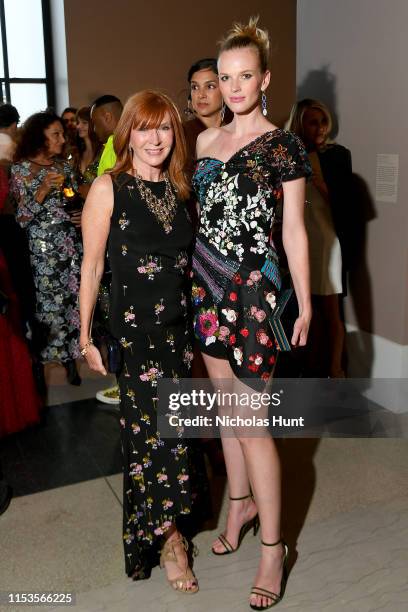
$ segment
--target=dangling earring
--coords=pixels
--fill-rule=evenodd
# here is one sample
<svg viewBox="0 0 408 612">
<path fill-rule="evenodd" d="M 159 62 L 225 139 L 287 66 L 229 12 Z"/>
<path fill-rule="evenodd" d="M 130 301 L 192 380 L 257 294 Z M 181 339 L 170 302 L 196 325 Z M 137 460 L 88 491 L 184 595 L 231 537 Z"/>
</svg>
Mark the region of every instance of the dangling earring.
<svg viewBox="0 0 408 612">
<path fill-rule="evenodd" d="M 194 112 L 191 107 L 191 99 L 189 98 L 187 102 L 187 108 L 183 109 L 185 110 L 183 111 L 186 116 L 189 117 L 194 114 Z"/>
<path fill-rule="evenodd" d="M 268 112 L 267 109 L 267 98 L 265 92 L 262 92 L 261 100 L 262 108 L 262 114 L 266 117 Z"/>
<path fill-rule="evenodd" d="M 220 113 L 221 125 L 224 121 L 224 119 L 226 110 L 226 106 L 224 101 L 223 101 Z"/>
<path fill-rule="evenodd" d="M 133 157 L 133 149 L 129 143 L 128 149 L 130 156 Z"/>
</svg>

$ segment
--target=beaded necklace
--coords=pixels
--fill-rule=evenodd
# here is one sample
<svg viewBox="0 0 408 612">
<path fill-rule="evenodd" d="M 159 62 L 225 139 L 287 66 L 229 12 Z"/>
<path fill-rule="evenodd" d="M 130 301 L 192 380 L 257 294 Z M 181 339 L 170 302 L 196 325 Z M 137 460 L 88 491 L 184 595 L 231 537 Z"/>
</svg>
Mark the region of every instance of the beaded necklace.
<svg viewBox="0 0 408 612">
<path fill-rule="evenodd" d="M 165 193 L 163 198 L 158 198 L 146 184 L 141 177 L 134 172 L 133 176 L 135 180 L 140 194 L 142 198 L 146 203 L 149 210 L 153 213 L 157 220 L 163 227 L 166 234 L 170 233 L 172 230 L 172 223 L 176 214 L 177 202 L 174 191 L 166 174 L 164 178 L 165 184 Z"/>
</svg>

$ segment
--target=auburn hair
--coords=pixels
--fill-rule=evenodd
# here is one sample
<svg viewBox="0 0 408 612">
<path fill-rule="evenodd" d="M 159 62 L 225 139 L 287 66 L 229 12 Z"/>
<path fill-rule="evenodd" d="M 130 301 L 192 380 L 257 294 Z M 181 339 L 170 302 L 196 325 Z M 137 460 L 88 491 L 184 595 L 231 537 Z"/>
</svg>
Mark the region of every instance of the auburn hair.
<svg viewBox="0 0 408 612">
<path fill-rule="evenodd" d="M 174 136 L 174 142 L 170 153 L 164 163 L 164 168 L 168 173 L 169 179 L 180 199 L 184 200 L 188 198 L 190 191 L 190 187 L 185 172 L 187 156 L 186 142 L 179 113 L 173 101 L 164 93 L 154 90 L 144 90 L 131 96 L 126 103 L 114 133 L 113 143 L 116 156 L 116 164 L 110 172 L 114 180 L 121 173 L 127 172 L 133 168 L 131 151 L 129 145 L 132 129 L 154 129 L 160 126 L 166 114 L 169 114 Z"/>
</svg>

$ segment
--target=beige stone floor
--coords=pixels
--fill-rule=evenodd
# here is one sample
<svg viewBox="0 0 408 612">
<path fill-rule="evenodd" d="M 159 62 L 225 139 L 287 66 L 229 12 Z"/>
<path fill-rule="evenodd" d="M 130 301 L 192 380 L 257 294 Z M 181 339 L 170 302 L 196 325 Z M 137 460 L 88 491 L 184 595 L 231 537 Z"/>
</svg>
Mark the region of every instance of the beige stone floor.
<svg viewBox="0 0 408 612">
<path fill-rule="evenodd" d="M 291 549 L 291 572 L 285 596 L 278 609 L 306 612 L 375 611 L 406 612 L 408 608 L 408 441 L 392 439 L 324 439 L 279 441 L 284 469 L 284 532 Z M 77 593 L 75 612 L 120 611 L 190 611 L 237 612 L 248 610 L 247 597 L 259 557 L 259 539 L 247 534 L 239 551 L 229 557 L 214 557 L 209 551 L 209 545 L 217 531 L 204 531 L 196 539 L 200 552 L 194 568 L 200 581 L 200 592 L 195 595 L 177 594 L 166 584 L 163 571 L 155 569 L 150 580 L 136 583 L 126 578 L 123 571 L 121 535 L 121 475 L 116 475 L 14 499 L 8 511 L 0 517 L 0 590 L 73 591 Z M 222 480 L 214 479 L 214 492 L 222 501 L 218 527 L 223 526 L 226 506 Z M 0 606 L 0 610 L 22 610 L 20 606 Z M 62 609 L 30 607 L 31 610 Z"/>
<path fill-rule="evenodd" d="M 399 439 L 326 439 L 320 440 L 291 439 L 278 441 L 283 468 L 283 530 L 291 551 L 291 572 L 285 596 L 278 609 L 305 612 L 376 611 L 407 612 L 408 605 L 408 441 Z M 171 612 L 188 611 L 237 612 L 248 610 L 247 598 L 259 557 L 259 539 L 248 534 L 239 551 L 228 557 L 215 557 L 209 551 L 211 541 L 224 524 L 227 503 L 223 479 L 211 479 L 218 527 L 214 524 L 194 540 L 201 551 L 194 565 L 200 584 L 200 592 L 195 595 L 176 594 L 166 583 L 163 571 L 154 568 L 151 580 L 135 583 L 124 576 L 121 535 L 121 475 L 111 476 L 14 499 L 6 513 L 0 517 L 0 590 L 76 592 L 75 612 L 121 611 L 140 611 Z M 84 381 L 80 387 L 67 386 L 64 369 L 57 366 L 49 366 L 46 373 L 49 405 L 93 397 L 97 390 L 113 384 L 113 378 L 106 379 L 94 374 L 82 363 L 79 368 Z M 0 606 L 0 610 L 10 612 L 24 607 Z M 62 607 L 34 607 L 30 610 L 56 610 Z"/>
</svg>

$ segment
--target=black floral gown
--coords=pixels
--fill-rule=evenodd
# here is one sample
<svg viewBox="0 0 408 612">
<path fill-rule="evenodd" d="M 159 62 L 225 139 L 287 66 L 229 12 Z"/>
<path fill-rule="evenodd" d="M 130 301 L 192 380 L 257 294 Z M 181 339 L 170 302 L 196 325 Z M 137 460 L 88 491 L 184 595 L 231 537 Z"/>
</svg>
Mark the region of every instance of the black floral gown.
<svg viewBox="0 0 408 612">
<path fill-rule="evenodd" d="M 161 439 L 156 420 L 157 396 L 157 384 L 160 377 L 175 379 L 189 376 L 193 357 L 191 345 L 192 336 L 189 312 L 189 258 L 191 254 L 192 228 L 184 205 L 180 201 L 168 234 L 141 197 L 135 179 L 127 174 L 121 174 L 114 182 L 114 205 L 108 245 L 109 258 L 112 272 L 110 330 L 121 341 L 124 351 L 124 368 L 118 379 L 121 397 L 120 418 L 124 468 L 123 531 L 126 572 L 135 579 L 149 578 L 151 568 L 157 561 L 158 539 L 175 519 L 180 525 L 186 517 L 192 518 L 200 504 L 198 492 L 194 484 L 200 471 L 200 491 L 205 491 L 206 482 L 202 458 L 193 446 L 182 439 Z M 165 183 L 144 182 L 159 199 L 164 195 Z"/>
<path fill-rule="evenodd" d="M 193 257 L 193 280 L 192 293 L 194 312 L 194 330 L 202 351 L 215 357 L 228 359 L 234 374 L 239 378 L 269 379 L 276 359 L 276 343 L 267 320 L 276 304 L 276 298 L 281 286 L 278 257 L 272 239 L 272 230 L 275 206 L 283 197 L 282 183 L 309 175 L 311 171 L 306 152 L 299 138 L 291 133 L 280 129 L 275 129 L 260 136 L 238 151 L 225 163 L 215 158 L 205 157 L 198 160 L 193 181 L 200 207 L 200 222 Z"/>
</svg>

